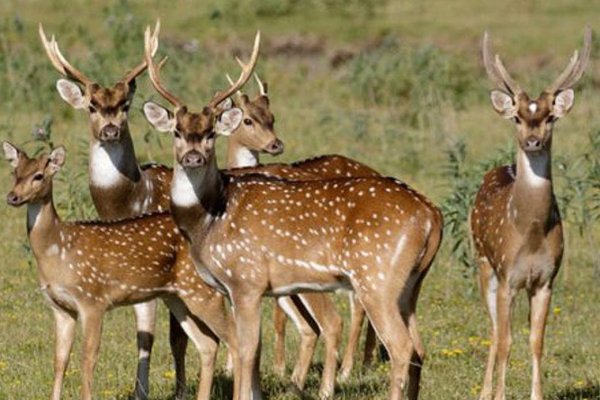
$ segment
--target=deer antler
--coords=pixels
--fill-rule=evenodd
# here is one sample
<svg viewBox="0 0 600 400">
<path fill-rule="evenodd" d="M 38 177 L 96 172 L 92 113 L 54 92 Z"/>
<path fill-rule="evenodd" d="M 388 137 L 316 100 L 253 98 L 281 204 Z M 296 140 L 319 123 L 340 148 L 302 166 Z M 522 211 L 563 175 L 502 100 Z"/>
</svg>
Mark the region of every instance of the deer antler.
<svg viewBox="0 0 600 400">
<path fill-rule="evenodd" d="M 557 92 L 574 86 L 580 78 L 581 78 L 589 60 L 591 49 L 592 31 L 590 27 L 586 25 L 584 35 L 584 45 L 580 54 L 576 49 L 569 62 L 569 63 L 565 69 L 559 76 L 548 88 L 546 92 L 553 94 Z"/>
<path fill-rule="evenodd" d="M 242 68 L 242 72 L 237 81 L 230 86 L 226 91 L 217 93 L 210 102 L 208 106 L 214 109 L 224 100 L 240 89 L 247 81 L 251 76 L 257 62 L 260 45 L 260 31 L 258 31 L 255 37 L 253 50 L 251 58 L 248 64 L 244 64 L 237 56 L 236 59 Z"/>
<path fill-rule="evenodd" d="M 225 74 L 227 81 L 228 81 L 230 85 L 234 85 L 234 83 L 232 79 L 228 73 Z M 237 97 L 242 96 L 243 92 L 242 94 L 241 90 L 237 90 L 236 93 Z M 218 93 L 214 95 L 216 96 Z"/>
<path fill-rule="evenodd" d="M 61 74 L 79 82 L 86 86 L 93 84 L 94 82 L 77 69 L 70 64 L 62 54 L 55 39 L 54 34 L 49 42 L 46 36 L 41 23 L 39 25 L 39 34 L 46 52 L 50 60 L 54 66 Z"/>
<path fill-rule="evenodd" d="M 159 73 L 160 69 L 166 60 L 166 58 L 162 60 L 158 67 L 153 60 L 153 56 L 158 48 L 158 33 L 156 28 L 154 34 L 151 35 L 150 26 L 146 27 L 144 41 L 145 39 L 145 62 L 147 65 L 150 79 L 155 89 L 168 101 L 176 108 L 183 107 L 184 103 L 165 88 L 160 81 L 160 75 Z"/>
<path fill-rule="evenodd" d="M 519 86 L 510 76 L 504 66 L 498 54 L 493 57 L 489 41 L 489 35 L 487 31 L 484 34 L 482 50 L 484 64 L 489 78 L 501 88 L 506 90 L 513 95 L 517 95 L 522 92 L 521 88 Z"/>
<path fill-rule="evenodd" d="M 138 76 L 145 71 L 148 66 L 145 56 L 144 59 L 141 63 L 126 74 L 122 81 L 125 82 L 130 82 Z M 155 25 L 154 31 L 151 35 L 150 40 L 152 46 L 151 51 L 152 58 L 156 54 L 158 47 L 158 37 L 160 30 L 160 21 L 158 18 Z"/>
<path fill-rule="evenodd" d="M 268 96 L 268 88 L 267 83 L 263 82 L 256 73 L 254 73 L 254 77 L 259 87 L 260 95 L 265 96 L 265 97 Z"/>
</svg>

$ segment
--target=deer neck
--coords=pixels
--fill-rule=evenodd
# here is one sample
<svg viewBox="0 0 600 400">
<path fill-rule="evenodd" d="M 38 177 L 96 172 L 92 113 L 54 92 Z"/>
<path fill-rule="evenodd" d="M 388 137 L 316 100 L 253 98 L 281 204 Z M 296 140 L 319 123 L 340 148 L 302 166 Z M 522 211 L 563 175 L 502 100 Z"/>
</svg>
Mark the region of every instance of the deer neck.
<svg viewBox="0 0 600 400">
<path fill-rule="evenodd" d="M 89 163 L 90 181 L 90 187 L 104 190 L 109 189 L 121 189 L 126 190 L 132 187 L 141 180 L 141 172 L 136 157 L 132 139 L 130 134 L 128 125 L 125 125 L 122 132 L 119 140 L 115 142 L 103 143 L 93 138 L 90 142 L 90 159 Z"/>
<path fill-rule="evenodd" d="M 256 151 L 248 149 L 247 147 L 243 145 L 232 136 L 229 138 L 228 149 L 227 168 L 235 168 L 254 167 L 259 164 L 259 153 Z"/>
<path fill-rule="evenodd" d="M 205 168 L 186 169 L 179 164 L 175 164 L 171 188 L 171 211 L 178 226 L 188 240 L 199 235 L 202 237 L 214 219 L 224 212 L 226 205 L 226 184 L 223 176 L 217 167 L 214 156 Z"/>
<path fill-rule="evenodd" d="M 42 199 L 27 203 L 27 229 L 31 246 L 34 254 L 37 258 L 58 250 L 59 236 L 61 221 L 56 211 L 50 189 L 50 194 Z"/>
<path fill-rule="evenodd" d="M 517 173 L 512 195 L 511 213 L 510 215 L 514 222 L 520 232 L 525 233 L 529 232 L 533 229 L 546 229 L 550 220 L 554 200 L 553 195 L 553 191 L 551 169 L 551 152 L 549 148 L 534 154 L 525 152 L 521 149 L 518 150 L 517 159 Z"/>
</svg>

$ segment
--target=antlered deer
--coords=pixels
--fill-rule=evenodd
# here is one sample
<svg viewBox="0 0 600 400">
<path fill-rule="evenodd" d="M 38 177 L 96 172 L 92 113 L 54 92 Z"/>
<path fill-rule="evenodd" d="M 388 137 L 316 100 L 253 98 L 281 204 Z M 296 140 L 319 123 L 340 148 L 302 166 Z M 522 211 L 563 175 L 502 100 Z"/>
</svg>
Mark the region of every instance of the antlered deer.
<svg viewBox="0 0 600 400">
<path fill-rule="evenodd" d="M 480 399 L 491 399 L 494 368 L 498 368 L 495 400 L 505 400 L 505 377 L 511 342 L 511 314 L 516 294 L 522 287 L 527 290 L 530 306 L 530 340 L 533 373 L 531 399 L 542 400 L 541 360 L 545 327 L 554 279 L 559 269 L 563 253 L 563 236 L 561 219 L 553 191 L 551 168 L 551 156 L 552 134 L 555 122 L 566 115 L 573 107 L 574 93 L 572 88 L 584 73 L 591 49 L 591 29 L 586 28 L 582 53 L 575 52 L 567 67 L 553 83 L 536 99 L 530 98 L 509 75 L 498 55 L 492 56 L 487 32 L 483 40 L 483 59 L 488 76 L 498 88 L 490 91 L 492 106 L 499 115 L 517 124 L 517 165 L 499 167 L 488 172 L 478 193 L 470 217 L 472 237 L 480 265 L 479 274 L 481 292 L 490 316 L 492 328 L 492 340 Z"/>
<path fill-rule="evenodd" d="M 55 209 L 52 194 L 52 179 L 65 162 L 65 149 L 59 146 L 50 153 L 31 158 L 10 143 L 4 142 L 3 147 L 6 158 L 13 168 L 14 185 L 6 200 L 12 207 L 27 204 L 27 231 L 31 247 L 37 263 L 40 286 L 54 313 L 56 340 L 54 368 L 55 372 L 52 399 L 59 400 L 73 340 L 76 319 L 81 318 L 83 331 L 81 399 L 92 399 L 93 372 L 99 348 L 104 313 L 115 307 L 149 301 L 160 296 L 199 350 L 203 362 L 197 399 L 209 399 L 219 338 L 232 345 L 232 324 L 223 296 L 205 283 L 197 274 L 189 256 L 188 247 L 169 214 L 165 212 L 114 222 L 62 222 Z"/>
<path fill-rule="evenodd" d="M 102 87 L 70 64 L 62 54 L 54 37 L 48 40 L 40 23 L 39 34 L 46 53 L 55 68 L 68 79 L 58 79 L 56 86 L 61 97 L 74 108 L 87 111 L 90 121 L 91 133 L 89 137 L 89 184 L 92 200 L 100 218 L 104 220 L 118 220 L 156 211 L 165 211 L 169 209 L 169 191 L 171 172 L 169 168 L 155 164 L 139 165 L 136 156 L 128 122 L 129 109 L 136 90 L 136 78 L 146 70 L 147 66 L 145 60 L 129 72 L 112 87 Z M 156 301 L 134 304 L 137 328 L 138 362 L 137 375 L 134 393 L 136 399 L 147 399 L 149 388 L 148 375 L 154 335 L 156 312 Z M 183 398 L 185 387 L 185 352 L 187 344 L 187 337 L 180 327 L 173 315 L 171 315 L 170 326 L 170 342 L 176 370 L 176 398 Z M 152 36 L 157 37 L 160 28 L 158 21 Z"/>
<path fill-rule="evenodd" d="M 297 180 L 329 179 L 343 177 L 373 177 L 380 176 L 377 172 L 363 164 L 339 155 L 328 155 L 289 164 L 278 163 L 260 164 L 259 157 L 260 151 L 255 149 L 270 149 L 271 155 L 283 151 L 283 145 L 274 135 L 274 125 L 275 119 L 270 109 L 267 84 L 254 74 L 259 90 L 259 96 L 251 99 L 239 90 L 236 94 L 235 106 L 241 109 L 243 113 L 242 122 L 228 138 L 227 165 L 232 170 L 225 172 L 234 175 L 258 173 L 274 177 Z M 313 293 L 303 293 L 291 297 L 283 296 L 276 299 L 274 311 L 275 329 L 275 355 L 274 365 L 276 373 L 283 375 L 285 368 L 284 354 L 286 314 L 293 320 L 301 336 L 300 352 L 292 376 L 292 380 L 298 388 L 303 389 L 318 335 L 323 333 L 326 351 L 321 388 L 319 392 L 321 398 L 326 398 L 333 394 L 335 371 L 337 367 L 337 349 L 341 334 L 342 322 L 331 300 L 327 294 Z M 344 355 L 340 376 L 342 380 L 348 377 L 353 365 L 353 356 L 357 346 L 364 315 L 364 311 L 353 295 L 350 296 L 352 315 L 350 336 Z M 375 343 L 374 332 L 369 323 L 365 348 L 365 364 L 369 363 Z M 233 103 L 230 97 L 219 107 L 227 109 L 231 108 Z M 232 79 L 227 75 L 229 82 L 233 85 Z"/>
<path fill-rule="evenodd" d="M 151 80 L 156 90 L 175 107 L 173 112 L 151 101 L 144 105 L 145 116 L 156 129 L 173 134 L 175 166 L 171 190 L 171 207 L 174 219 L 191 244 L 191 251 L 196 267 L 207 280 L 228 294 L 232 303 L 236 327 L 240 373 L 235 376 L 242 400 L 260 398 L 258 379 L 258 351 L 260 343 L 260 306 L 263 295 L 282 296 L 308 291 L 328 291 L 342 288 L 353 289 L 391 357 L 390 399 L 401 399 L 407 380 L 411 399 L 417 397 L 423 347 L 416 328 L 416 295 L 439 247 L 442 231 L 442 215 L 430 201 L 404 184 L 392 178 L 366 178 L 302 181 L 289 181 L 257 175 L 229 177 L 217 169 L 214 144 L 216 134 L 229 135 L 242 121 L 242 111 L 235 107 L 222 112 L 217 105 L 234 93 L 250 78 L 258 56 L 258 34 L 251 59 L 236 82 L 226 90 L 217 94 L 199 113 L 191 112 L 185 104 L 162 85 L 157 66 L 153 64 L 149 27 L 146 32 L 146 56 Z"/>
</svg>

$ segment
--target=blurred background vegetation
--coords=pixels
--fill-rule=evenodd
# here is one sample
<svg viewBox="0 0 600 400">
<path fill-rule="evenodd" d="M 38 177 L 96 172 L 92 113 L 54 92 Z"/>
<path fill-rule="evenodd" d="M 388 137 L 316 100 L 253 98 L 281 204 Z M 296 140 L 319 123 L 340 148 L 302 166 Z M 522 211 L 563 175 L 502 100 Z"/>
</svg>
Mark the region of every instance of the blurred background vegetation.
<svg viewBox="0 0 600 400">
<path fill-rule="evenodd" d="M 580 47 L 585 23 L 599 30 L 600 2 L 567 0 L 448 1 L 336 0 L 266 0 L 146 1 L 20 0 L 0 3 L 0 136 L 35 152 L 52 143 L 67 145 L 68 161 L 54 192 L 63 218 L 94 218 L 87 187 L 88 122 L 85 113 L 74 110 L 60 99 L 54 85 L 59 76 L 43 52 L 36 29 L 41 21 L 47 33 L 56 35 L 64 55 L 76 66 L 101 84 L 112 85 L 143 58 L 143 28 L 160 16 L 162 24 L 160 55 L 170 56 L 162 75 L 169 88 L 198 109 L 226 84 L 224 73 L 237 74 L 234 55 L 247 55 L 257 28 L 264 34 L 258 73 L 268 83 L 278 133 L 286 145 L 286 152 L 277 160 L 292 161 L 327 153 L 345 154 L 401 179 L 428 195 L 443 208 L 447 224 L 443 248 L 422 290 L 419 318 L 428 353 L 423 379 L 423 399 L 460 399 L 477 397 L 488 346 L 487 318 L 479 301 L 467 239 L 466 216 L 484 172 L 494 165 L 511 162 L 514 154 L 514 126 L 494 115 L 487 96 L 490 86 L 480 61 L 480 39 L 486 29 L 512 75 L 535 97 L 564 67 L 573 50 Z M 600 41 L 595 37 L 591 66 L 576 90 L 576 104 L 570 115 L 556 125 L 554 144 L 555 189 L 566 223 L 567 251 L 558 280 L 548 329 L 544 365 L 546 391 L 550 399 L 600 399 L 600 324 L 598 320 L 600 257 L 598 246 L 600 194 L 600 74 L 598 61 Z M 30 399 L 47 397 L 51 388 L 53 340 L 51 315 L 37 290 L 36 269 L 27 250 L 23 210 L 0 207 L 3 262 L 0 284 L 0 399 Z M 95 387 L 99 398 L 126 398 L 133 385 L 135 365 L 135 337 L 132 311 L 120 308 L 108 317 Z M 142 75 L 129 119 L 139 159 L 172 163 L 170 138 L 151 129 L 142 116 L 141 103 L 152 98 L 162 102 Z M 519 399 L 528 396 L 529 382 L 526 299 L 522 298 L 516 310 L 514 349 L 509 374 L 509 398 Z M 314 398 L 318 385 L 320 354 L 305 393 L 297 394 L 271 372 L 271 327 L 266 306 L 263 366 L 265 388 L 271 399 Z M 387 364 L 360 371 L 337 391 L 340 399 L 386 398 Z M 161 318 L 152 371 L 152 399 L 170 399 L 173 379 L 166 337 L 165 318 Z M 66 384 L 66 398 L 76 397 L 79 380 L 77 346 Z M 296 336 L 289 334 L 289 365 L 293 363 Z M 7 193 L 12 182 L 6 167 L 0 183 Z M 222 377 L 214 391 L 219 399 L 229 380 Z M 198 364 L 193 349 L 188 353 L 191 372 Z M 348 313 L 346 301 L 340 296 L 340 311 Z M 249 84 L 244 91 L 254 94 L 257 89 Z M 221 156 L 227 142 L 219 143 Z"/>
</svg>

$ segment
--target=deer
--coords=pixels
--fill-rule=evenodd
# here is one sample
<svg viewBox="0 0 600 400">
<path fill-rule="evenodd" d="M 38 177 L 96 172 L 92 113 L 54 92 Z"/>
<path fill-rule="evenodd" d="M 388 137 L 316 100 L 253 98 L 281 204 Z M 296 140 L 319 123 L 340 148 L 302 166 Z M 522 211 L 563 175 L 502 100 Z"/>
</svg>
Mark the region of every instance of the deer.
<svg viewBox="0 0 600 400">
<path fill-rule="evenodd" d="M 530 344 L 532 359 L 532 375 L 531 400 L 543 399 L 542 388 L 541 363 L 545 330 L 554 281 L 560 267 L 564 247 L 562 222 L 553 189 L 551 167 L 552 134 L 556 121 L 564 117 L 573 107 L 575 85 L 583 75 L 590 56 L 592 31 L 586 27 L 582 52 L 575 52 L 565 70 L 536 98 L 531 98 L 509 74 L 498 55 L 493 56 L 488 32 L 484 33 L 482 51 L 486 72 L 495 87 L 489 94 L 493 108 L 502 118 L 513 121 L 517 128 L 516 164 L 493 169 L 486 173 L 470 213 L 471 236 L 479 266 L 479 286 L 491 323 L 491 344 L 480 399 L 492 399 L 493 369 L 497 369 L 495 395 L 496 400 L 505 400 L 506 373 L 511 343 L 511 316 L 515 298 L 520 289 L 526 289 L 529 300 Z"/>
<path fill-rule="evenodd" d="M 104 313 L 114 308 L 161 298 L 200 352 L 202 370 L 196 399 L 209 399 L 219 341 L 235 346 L 235 338 L 231 337 L 233 322 L 225 304 L 223 295 L 208 285 L 197 275 L 189 254 L 189 247 L 167 211 L 113 222 L 101 221 L 63 221 L 58 215 L 53 202 L 53 177 L 65 164 L 66 150 L 60 147 L 31 159 L 25 152 L 8 142 L 3 142 L 4 154 L 12 169 L 15 183 L 6 198 L 9 205 L 16 207 L 27 205 L 27 235 L 38 269 L 39 287 L 54 313 L 56 342 L 54 365 L 54 381 L 51 398 L 59 400 L 73 342 L 76 320 L 81 319 L 83 334 L 81 361 L 81 399 L 88 400 L 92 399 L 93 372 L 99 350 Z"/>
<path fill-rule="evenodd" d="M 273 177 L 298 180 L 308 180 L 344 177 L 380 176 L 378 172 L 361 163 L 339 155 L 327 155 L 288 164 L 280 163 L 260 164 L 260 149 L 274 156 L 283 152 L 283 144 L 273 132 L 275 119 L 271 110 L 267 84 L 254 72 L 254 77 L 259 90 L 259 95 L 252 99 L 240 90 L 235 93 L 235 104 L 243 113 L 242 123 L 228 136 L 227 161 L 228 174 L 258 173 Z M 274 370 L 278 375 L 283 376 L 285 371 L 285 327 L 287 320 L 286 313 L 293 320 L 301 338 L 300 350 L 291 378 L 299 390 L 303 389 L 318 335 L 323 334 L 325 343 L 326 353 L 320 392 L 320 398 L 330 397 L 333 393 L 337 355 L 337 350 L 342 328 L 342 321 L 328 295 L 317 293 L 305 293 L 289 297 L 283 296 L 276 299 L 274 309 L 275 335 Z M 351 294 L 351 329 L 340 372 L 340 381 L 347 379 L 353 367 L 353 357 L 357 347 L 365 312 Z M 375 344 L 375 336 L 372 326 L 368 324 L 364 356 L 365 365 L 370 364 Z M 231 97 L 219 106 L 227 110 L 234 105 Z M 233 79 L 226 73 L 227 81 L 233 86 Z"/>
<path fill-rule="evenodd" d="M 235 378 L 241 400 L 261 398 L 259 378 L 260 320 L 261 301 L 264 296 L 281 296 L 313 291 L 322 292 L 343 289 L 354 291 L 391 358 L 390 387 L 389 399 L 404 399 L 404 390 L 407 385 L 410 399 L 417 399 L 423 349 L 416 325 L 416 296 L 440 246 L 443 222 L 441 212 L 426 197 L 394 178 L 351 178 L 327 180 L 290 181 L 252 173 L 233 178 L 218 170 L 215 152 L 215 136 L 228 136 L 242 121 L 242 112 L 237 106 L 223 112 L 217 105 L 241 88 L 251 76 L 257 62 L 260 33 L 256 35 L 252 56 L 233 85 L 217 93 L 200 112 L 194 112 L 162 84 L 159 69 L 152 59 L 151 34 L 149 26 L 145 33 L 145 54 L 150 79 L 157 92 L 174 107 L 169 109 L 151 101 L 144 103 L 143 111 L 150 124 L 159 131 L 171 133 L 173 140 L 174 167 L 171 188 L 171 211 L 176 224 L 190 244 L 192 258 L 199 273 L 228 296 L 234 314 L 238 369 Z"/>
<path fill-rule="evenodd" d="M 133 217 L 144 213 L 165 211 L 169 209 L 170 169 L 155 163 L 142 165 L 138 163 L 128 122 L 129 109 L 136 90 L 136 78 L 146 70 L 146 62 L 142 61 L 111 87 L 103 87 L 74 67 L 63 55 L 54 36 L 49 41 L 41 23 L 38 32 L 47 56 L 57 71 L 67 79 L 59 79 L 55 85 L 61 98 L 75 109 L 87 111 L 90 123 L 89 148 L 89 186 L 92 200 L 100 218 L 104 220 L 116 220 Z M 134 395 L 136 400 L 146 400 L 149 392 L 149 368 L 154 336 L 157 302 L 134 304 L 137 329 L 138 362 Z M 183 398 L 185 387 L 185 354 L 187 346 L 187 337 L 174 316 L 170 314 L 170 343 L 176 374 L 176 399 Z M 161 26 L 157 20 L 154 36 L 158 35 Z"/>
</svg>

